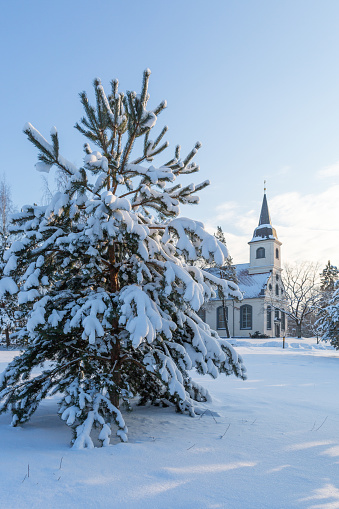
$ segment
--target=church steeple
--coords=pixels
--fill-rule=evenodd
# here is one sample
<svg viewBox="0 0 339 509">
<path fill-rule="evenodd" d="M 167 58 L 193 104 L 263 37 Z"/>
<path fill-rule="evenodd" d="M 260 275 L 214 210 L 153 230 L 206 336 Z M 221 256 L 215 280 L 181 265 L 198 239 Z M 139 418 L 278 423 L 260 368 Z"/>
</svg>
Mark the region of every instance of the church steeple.
<svg viewBox="0 0 339 509">
<path fill-rule="evenodd" d="M 266 195 L 266 188 L 265 188 L 258 226 L 255 228 L 252 239 L 249 243 L 250 247 L 250 257 L 249 274 L 269 272 L 281 272 L 281 243 L 278 239 L 276 231 L 272 225 Z"/>
<path fill-rule="evenodd" d="M 263 199 L 263 200 L 260 217 L 259 221 L 259 225 L 267 224 L 271 224 L 271 220 L 270 216 L 267 201 L 266 194 L 265 192 Z"/>
<path fill-rule="evenodd" d="M 254 231 L 252 241 L 256 240 L 269 239 L 274 239 L 278 240 L 277 234 L 271 223 L 271 221 L 266 195 L 266 188 L 264 191 L 264 195 L 261 210 L 258 226 Z"/>
</svg>

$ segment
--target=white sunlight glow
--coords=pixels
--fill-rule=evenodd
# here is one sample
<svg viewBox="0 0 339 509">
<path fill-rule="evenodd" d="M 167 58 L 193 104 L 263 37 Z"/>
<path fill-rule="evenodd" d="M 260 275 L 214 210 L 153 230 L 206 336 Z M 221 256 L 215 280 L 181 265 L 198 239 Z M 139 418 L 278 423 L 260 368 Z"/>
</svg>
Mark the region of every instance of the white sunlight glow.
<svg viewBox="0 0 339 509">
<path fill-rule="evenodd" d="M 298 192 L 284 193 L 268 199 L 272 223 L 276 229 L 279 240 L 283 243 L 283 262 L 292 263 L 296 261 L 307 260 L 325 265 L 329 259 L 334 265 L 339 264 L 339 184 L 334 184 L 322 192 L 303 195 Z M 249 261 L 249 247 L 247 243 L 251 240 L 253 232 L 258 223 L 260 207 L 256 210 L 248 210 L 239 202 L 225 202 L 218 208 L 213 223 L 222 226 L 227 242 L 234 263 L 245 263 Z M 209 230 L 213 230 L 211 219 L 208 223 Z"/>
</svg>

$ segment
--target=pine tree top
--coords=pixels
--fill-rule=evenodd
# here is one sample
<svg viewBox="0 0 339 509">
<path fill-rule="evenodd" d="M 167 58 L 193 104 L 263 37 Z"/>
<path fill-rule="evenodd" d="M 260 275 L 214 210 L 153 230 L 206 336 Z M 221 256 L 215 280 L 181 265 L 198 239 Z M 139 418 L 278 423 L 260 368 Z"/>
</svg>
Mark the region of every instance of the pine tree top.
<svg viewBox="0 0 339 509">
<path fill-rule="evenodd" d="M 338 280 L 339 276 L 339 272 L 336 266 L 332 265 L 330 261 L 329 260 L 327 264 L 320 275 L 321 279 L 321 290 L 324 291 L 333 291 L 335 282 Z"/>
</svg>

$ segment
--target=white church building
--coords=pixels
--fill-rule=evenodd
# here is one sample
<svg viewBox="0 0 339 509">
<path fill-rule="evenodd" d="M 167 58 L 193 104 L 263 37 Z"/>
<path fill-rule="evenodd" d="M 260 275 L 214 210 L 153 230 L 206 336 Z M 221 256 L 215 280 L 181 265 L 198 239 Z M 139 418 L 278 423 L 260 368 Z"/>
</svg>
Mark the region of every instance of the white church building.
<svg viewBox="0 0 339 509">
<path fill-rule="evenodd" d="M 286 314 L 280 310 L 284 308 L 284 289 L 281 277 L 281 243 L 278 239 L 276 231 L 272 226 L 265 192 L 263 199 L 259 223 L 249 243 L 250 249 L 250 263 L 235 265 L 239 288 L 243 295 L 243 300 L 238 302 L 233 299 L 226 300 L 226 314 L 229 332 L 231 337 L 248 337 L 256 332 L 272 337 L 279 337 L 285 335 L 287 325 Z M 199 312 L 200 317 L 223 337 L 226 335 L 225 316 L 221 300 L 213 299 Z"/>
</svg>

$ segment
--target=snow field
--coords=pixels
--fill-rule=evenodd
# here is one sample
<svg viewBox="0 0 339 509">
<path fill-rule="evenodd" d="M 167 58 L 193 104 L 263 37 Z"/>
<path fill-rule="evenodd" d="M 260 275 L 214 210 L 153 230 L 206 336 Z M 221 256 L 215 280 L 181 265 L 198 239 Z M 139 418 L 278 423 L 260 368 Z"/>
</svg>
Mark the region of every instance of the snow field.
<svg viewBox="0 0 339 509">
<path fill-rule="evenodd" d="M 339 352 L 316 345 L 315 341 L 290 339 L 289 344 L 300 345 L 283 350 L 280 346 L 258 346 L 261 340 L 251 346 L 236 347 L 243 357 L 250 377 L 246 381 L 220 376 L 217 380 L 196 376 L 195 380 L 203 384 L 212 393 L 213 403 L 204 404 L 204 413 L 197 418 L 176 414 L 172 408 L 136 407 L 132 413 L 125 415 L 129 433 L 129 443 L 100 449 L 76 451 L 69 448 L 70 430 L 56 414 L 56 397 L 43 402 L 31 421 L 20 428 L 10 428 L 10 415 L 0 415 L 0 506 L 10 509 L 43 508 L 83 508 L 169 509 L 174 508 L 191 509 L 216 508 L 239 509 L 286 509 L 290 508 L 327 509 L 339 508 L 339 415 L 338 408 Z M 2 350 L 0 354 L 0 372 L 17 352 Z"/>
</svg>

